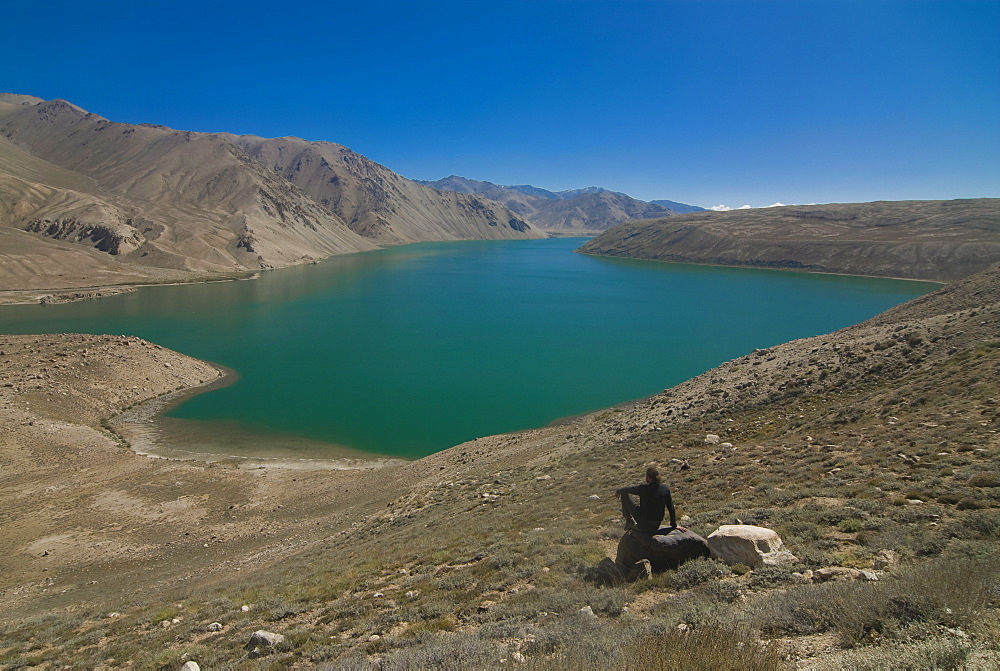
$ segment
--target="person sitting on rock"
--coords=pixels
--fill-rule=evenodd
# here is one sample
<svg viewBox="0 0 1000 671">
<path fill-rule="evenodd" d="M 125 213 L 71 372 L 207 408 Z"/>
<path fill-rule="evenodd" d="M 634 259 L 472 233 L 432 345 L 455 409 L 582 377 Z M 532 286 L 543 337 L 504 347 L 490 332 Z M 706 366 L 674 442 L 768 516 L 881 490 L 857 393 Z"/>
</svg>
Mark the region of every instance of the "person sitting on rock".
<svg viewBox="0 0 1000 671">
<path fill-rule="evenodd" d="M 646 533 L 655 533 L 664 519 L 665 511 L 669 511 L 671 529 L 677 528 L 675 511 L 670 491 L 667 485 L 663 483 L 658 469 L 654 464 L 646 468 L 645 484 L 615 490 L 614 494 L 620 498 L 625 530 L 628 531 L 634 528 L 638 531 Z M 640 497 L 638 506 L 633 502 L 632 495 Z"/>
</svg>

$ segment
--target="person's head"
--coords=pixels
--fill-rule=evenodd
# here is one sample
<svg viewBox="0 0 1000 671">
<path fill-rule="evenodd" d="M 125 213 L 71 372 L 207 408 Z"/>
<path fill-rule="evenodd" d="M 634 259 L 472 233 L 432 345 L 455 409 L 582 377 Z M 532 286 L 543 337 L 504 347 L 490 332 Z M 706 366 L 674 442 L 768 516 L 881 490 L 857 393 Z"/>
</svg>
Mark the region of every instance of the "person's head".
<svg viewBox="0 0 1000 671">
<path fill-rule="evenodd" d="M 662 482 L 662 478 L 656 465 L 649 465 L 646 470 L 646 482 L 650 484 L 654 483 L 658 484 Z"/>
</svg>

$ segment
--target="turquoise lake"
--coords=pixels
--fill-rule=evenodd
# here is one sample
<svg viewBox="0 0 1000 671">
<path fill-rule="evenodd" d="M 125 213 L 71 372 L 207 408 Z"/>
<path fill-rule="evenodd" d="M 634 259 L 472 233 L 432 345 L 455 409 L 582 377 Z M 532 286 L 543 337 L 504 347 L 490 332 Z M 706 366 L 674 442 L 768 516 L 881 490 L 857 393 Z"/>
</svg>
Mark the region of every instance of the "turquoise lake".
<svg viewBox="0 0 1000 671">
<path fill-rule="evenodd" d="M 566 238 L 534 241 L 484 241 L 418 244 L 334 258 L 316 265 L 266 272 L 255 281 L 152 287 L 103 300 L 45 306 L 0 307 L 0 331 L 7 333 L 79 332 L 135 335 L 198 358 L 222 364 L 238 374 L 233 384 L 191 397 L 170 410 L 162 422 L 171 439 L 206 452 L 334 455 L 338 446 L 389 456 L 419 457 L 480 436 L 541 426 L 554 420 L 650 395 L 753 350 L 851 325 L 937 287 L 930 283 L 763 270 L 712 267 L 593 257 L 572 253 L 584 240 Z"/>
</svg>

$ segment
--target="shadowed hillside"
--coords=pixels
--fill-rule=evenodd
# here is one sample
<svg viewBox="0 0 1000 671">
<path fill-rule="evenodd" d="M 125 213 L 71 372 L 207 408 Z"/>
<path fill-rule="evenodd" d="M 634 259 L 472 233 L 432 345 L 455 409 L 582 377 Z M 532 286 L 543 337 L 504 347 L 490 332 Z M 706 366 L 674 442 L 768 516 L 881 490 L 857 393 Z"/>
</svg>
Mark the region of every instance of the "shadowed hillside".
<svg viewBox="0 0 1000 671">
<path fill-rule="evenodd" d="M 626 222 L 590 241 L 580 249 L 581 253 L 667 261 L 798 269 L 823 272 L 925 279 L 951 280 L 979 271 L 1000 260 L 1000 199 L 971 199 L 947 201 L 910 201 L 777 207 L 692 214 L 644 221 Z"/>
<path fill-rule="evenodd" d="M 438 191 L 407 179 L 342 146 L 325 142 L 311 142 L 295 138 L 264 139 L 251 136 L 232 137 L 233 142 L 262 164 L 300 188 L 314 200 L 346 222 L 351 229 L 380 243 L 395 243 L 473 238 L 508 239 L 539 237 L 519 216 L 489 200 L 472 195 Z"/>
</svg>

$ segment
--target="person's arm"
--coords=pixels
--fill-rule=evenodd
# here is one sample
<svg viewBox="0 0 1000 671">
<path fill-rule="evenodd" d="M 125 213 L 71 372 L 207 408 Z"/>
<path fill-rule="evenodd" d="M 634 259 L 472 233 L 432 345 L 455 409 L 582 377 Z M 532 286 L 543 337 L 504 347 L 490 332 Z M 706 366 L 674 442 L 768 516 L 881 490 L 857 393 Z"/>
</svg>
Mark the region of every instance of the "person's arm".
<svg viewBox="0 0 1000 671">
<path fill-rule="evenodd" d="M 670 526 L 673 528 L 677 528 L 675 510 L 670 491 L 668 486 L 666 496 L 665 505 L 669 514 L 670 522 Z"/>
<path fill-rule="evenodd" d="M 630 494 L 638 496 L 642 493 L 642 485 L 637 485 L 639 486 L 625 487 L 615 490 L 615 494 L 619 497 L 624 494 Z"/>
</svg>

